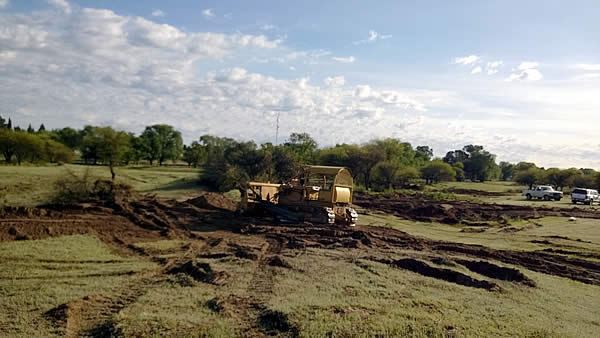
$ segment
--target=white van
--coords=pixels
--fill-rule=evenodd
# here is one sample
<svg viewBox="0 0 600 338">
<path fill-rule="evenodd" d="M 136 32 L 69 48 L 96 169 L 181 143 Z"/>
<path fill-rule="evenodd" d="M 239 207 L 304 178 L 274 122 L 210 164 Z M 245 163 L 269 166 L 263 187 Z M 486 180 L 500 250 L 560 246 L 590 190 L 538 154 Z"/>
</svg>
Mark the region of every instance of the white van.
<svg viewBox="0 0 600 338">
<path fill-rule="evenodd" d="M 580 202 L 591 205 L 595 202 L 600 202 L 600 196 L 597 190 L 580 188 L 575 188 L 571 193 L 571 199 L 573 204 Z"/>
</svg>

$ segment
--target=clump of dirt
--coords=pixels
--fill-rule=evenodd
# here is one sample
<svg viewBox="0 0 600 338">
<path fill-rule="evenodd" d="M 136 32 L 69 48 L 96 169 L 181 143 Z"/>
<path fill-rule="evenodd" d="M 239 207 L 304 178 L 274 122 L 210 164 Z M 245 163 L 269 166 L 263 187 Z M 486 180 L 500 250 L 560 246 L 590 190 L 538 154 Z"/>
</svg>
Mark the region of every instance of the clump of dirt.
<svg viewBox="0 0 600 338">
<path fill-rule="evenodd" d="M 486 228 L 480 227 L 482 228 L 466 227 L 468 228 L 464 228 L 459 232 L 468 233 L 481 233 L 486 231 Z"/>
<path fill-rule="evenodd" d="M 189 203 L 197 207 L 211 209 L 211 208 L 232 211 L 236 211 L 238 207 L 238 204 L 230 199 L 221 194 L 210 192 L 203 192 L 202 196 L 186 201 Z"/>
<path fill-rule="evenodd" d="M 443 280 L 465 286 L 485 289 L 491 291 L 497 291 L 500 289 L 497 284 L 483 280 L 478 280 L 457 271 L 448 269 L 439 268 L 431 266 L 424 262 L 410 258 L 405 258 L 397 260 L 378 260 L 379 262 L 411 271 L 425 276 Z"/>
<path fill-rule="evenodd" d="M 284 313 L 280 311 L 273 310 L 266 308 L 261 312 L 258 321 L 263 330 L 269 335 L 278 335 L 285 334 L 286 336 L 295 337 L 299 337 L 299 329 L 295 326 L 290 323 L 288 316 Z"/>
<path fill-rule="evenodd" d="M 280 256 L 278 255 L 273 255 L 275 256 L 268 257 L 266 261 L 267 265 L 277 267 L 287 268 L 291 268 L 293 267 Z"/>
<path fill-rule="evenodd" d="M 233 249 L 233 253 L 236 257 L 244 259 L 254 260 L 258 260 L 258 255 L 252 252 L 254 250 L 251 248 L 247 247 L 233 243 L 230 243 L 229 246 Z"/>
<path fill-rule="evenodd" d="M 536 286 L 535 282 L 527 277 L 520 270 L 500 266 L 484 261 L 455 260 L 456 262 L 466 267 L 472 271 L 491 278 L 507 281 L 516 282 L 529 286 L 534 287 Z"/>
<path fill-rule="evenodd" d="M 197 262 L 193 260 L 188 260 L 183 263 L 175 265 L 167 270 L 167 274 L 177 274 L 182 273 L 186 274 L 190 276 L 195 280 L 201 282 L 217 285 L 222 285 L 226 284 L 230 277 L 228 273 L 224 271 L 214 271 L 210 265 L 211 264 Z"/>
</svg>

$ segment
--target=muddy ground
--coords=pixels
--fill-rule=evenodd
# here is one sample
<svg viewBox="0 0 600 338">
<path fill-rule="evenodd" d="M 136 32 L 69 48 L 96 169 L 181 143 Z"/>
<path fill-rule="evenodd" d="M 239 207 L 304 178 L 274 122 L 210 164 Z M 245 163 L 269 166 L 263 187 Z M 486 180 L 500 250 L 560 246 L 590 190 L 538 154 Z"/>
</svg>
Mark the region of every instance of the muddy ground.
<svg viewBox="0 0 600 338">
<path fill-rule="evenodd" d="M 182 284 L 207 283 L 224 287 L 232 276 L 228 271 L 216 271 L 209 260 L 232 256 L 257 261 L 252 284 L 256 286 L 249 298 L 233 297 L 212 300 L 212 307 L 236 320 L 242 330 L 250 336 L 284 333 L 289 336 L 298 336 L 298 329 L 288 322 L 285 314 L 270 310 L 264 304 L 278 269 L 291 267 L 281 254 L 313 248 L 353 251 L 352 262 L 365 269 L 360 260 L 372 261 L 464 286 L 499 292 L 503 289 L 497 281 L 507 281 L 526 287 L 536 288 L 535 282 L 520 268 L 570 279 L 593 285 L 600 285 L 600 262 L 575 255 L 568 255 L 559 250 L 526 251 L 497 250 L 482 246 L 438 241 L 414 236 L 398 230 L 374 226 L 358 226 L 353 228 L 338 226 L 303 224 L 276 225 L 268 218 L 253 218 L 235 213 L 236 204 L 221 195 L 206 193 L 199 197 L 183 202 L 158 200 L 152 197 L 125 194 L 105 203 L 90 203 L 67 207 L 49 206 L 34 208 L 0 208 L 0 241 L 43 239 L 48 237 L 75 234 L 92 234 L 122 254 L 143 256 L 159 263 L 162 268 L 142 274 L 136 281 L 136 286 L 124 288 L 121 294 L 86 297 L 60 306 L 47 312 L 45 316 L 70 336 L 85 334 L 110 335 L 114 329 L 110 318 L 151 288 L 154 281 L 177 275 Z M 369 196 L 358 194 L 354 202 L 363 210 L 389 213 L 406 219 L 449 223 L 468 222 L 505 222 L 509 219 L 527 219 L 545 216 L 568 216 L 600 218 L 600 214 L 580 209 L 572 210 L 479 204 L 467 202 L 438 202 L 392 195 Z M 177 258 L 160 258 L 132 244 L 161 239 L 183 239 L 191 244 L 182 247 Z M 459 271 L 463 268 L 473 271 L 470 276 Z M 501 263 L 510 264 L 513 268 L 503 267 Z M 420 256 L 412 255 L 416 250 Z"/>
<path fill-rule="evenodd" d="M 379 211 L 397 216 L 403 219 L 426 222 L 438 222 L 448 224 L 454 224 L 463 223 L 467 225 L 487 225 L 487 223 L 506 223 L 513 220 L 525 220 L 551 216 L 586 218 L 600 219 L 600 212 L 591 209 L 575 208 L 554 208 L 481 203 L 469 201 L 441 201 L 429 200 L 420 195 L 407 195 L 391 194 L 369 195 L 362 193 L 354 193 L 354 203 L 361 208 Z"/>
</svg>

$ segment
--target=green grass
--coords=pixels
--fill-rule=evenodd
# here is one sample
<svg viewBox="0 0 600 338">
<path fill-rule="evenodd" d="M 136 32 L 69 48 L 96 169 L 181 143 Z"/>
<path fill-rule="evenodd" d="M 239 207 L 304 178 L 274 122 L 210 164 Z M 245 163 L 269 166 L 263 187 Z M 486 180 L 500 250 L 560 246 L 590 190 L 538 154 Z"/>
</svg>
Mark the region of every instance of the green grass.
<svg viewBox="0 0 600 338">
<path fill-rule="evenodd" d="M 154 263 L 133 258 L 124 258 L 114 254 L 110 249 L 94 237 L 81 235 L 31 241 L 0 242 L 0 324 L 0 336 L 49 336 L 57 333 L 50 322 L 44 319 L 42 314 L 58 305 L 90 295 L 97 295 L 113 291 L 135 277 L 131 274 L 155 267 Z"/>
<path fill-rule="evenodd" d="M 47 203 L 53 192 L 53 186 L 57 179 L 66 175 L 70 171 L 81 176 L 87 169 L 94 178 L 110 179 L 110 173 L 107 167 L 99 166 L 68 165 L 60 166 L 48 166 L 0 166 L 0 176 L 2 180 L 0 184 L 0 205 L 25 206 L 32 206 Z M 121 167 L 116 169 L 117 175 L 117 182 L 129 185 L 139 192 L 153 193 L 160 197 L 169 198 L 184 198 L 191 195 L 200 188 L 196 183 L 200 172 L 198 169 L 182 167 Z"/>
</svg>

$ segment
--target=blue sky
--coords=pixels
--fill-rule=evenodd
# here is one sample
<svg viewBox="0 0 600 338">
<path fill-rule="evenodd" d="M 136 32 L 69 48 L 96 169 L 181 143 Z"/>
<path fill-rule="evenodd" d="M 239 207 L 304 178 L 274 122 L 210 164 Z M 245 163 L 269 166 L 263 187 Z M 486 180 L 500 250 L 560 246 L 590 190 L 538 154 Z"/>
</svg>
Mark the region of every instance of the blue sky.
<svg viewBox="0 0 600 338">
<path fill-rule="evenodd" d="M 532 161 L 547 167 L 600 167 L 600 39 L 600 2 L 596 1 L 323 1 L 167 1 L 0 0 L 0 115 L 10 115 L 16 124 L 43 123 L 48 127 L 108 124 L 137 133 L 151 123 L 169 123 L 181 130 L 187 143 L 206 133 L 264 142 L 274 140 L 276 115 L 281 114 L 281 136 L 294 131 L 310 133 L 322 146 L 343 142 L 358 143 L 379 137 L 396 137 L 416 145 L 429 144 L 438 156 L 471 143 L 481 144 L 497 155 L 499 160 Z"/>
</svg>

